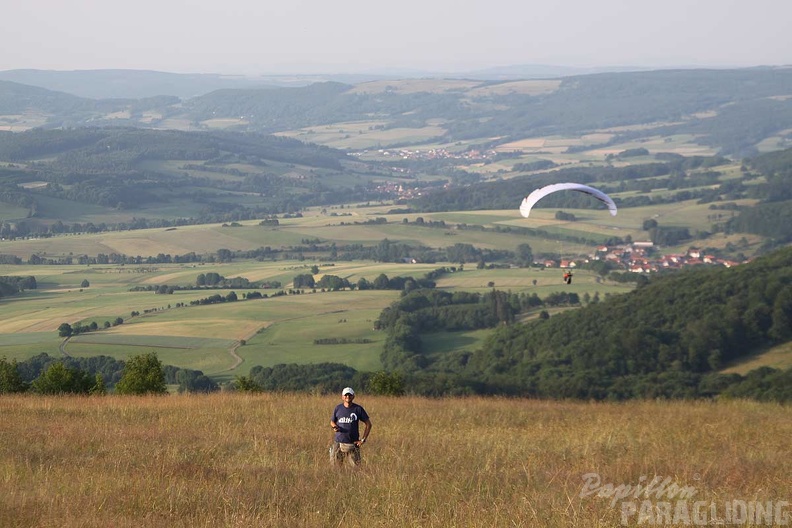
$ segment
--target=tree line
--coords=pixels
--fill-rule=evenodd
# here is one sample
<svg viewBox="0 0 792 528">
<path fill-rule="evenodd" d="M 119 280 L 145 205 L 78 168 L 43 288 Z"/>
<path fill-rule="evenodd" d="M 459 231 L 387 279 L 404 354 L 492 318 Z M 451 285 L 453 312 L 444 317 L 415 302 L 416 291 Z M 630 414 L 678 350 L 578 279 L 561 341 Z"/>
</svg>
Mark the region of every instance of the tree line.
<svg viewBox="0 0 792 528">
<path fill-rule="evenodd" d="M 0 276 L 0 298 L 16 295 L 25 290 L 33 289 L 37 289 L 37 283 L 34 276 Z"/>
<path fill-rule="evenodd" d="M 198 370 L 186 369 L 162 364 L 154 352 L 131 357 L 127 362 L 106 356 L 55 358 L 43 353 L 21 362 L 0 357 L 0 394 L 17 393 L 28 393 L 58 395 L 63 394 L 94 394 L 99 395 L 111 392 L 118 394 L 164 394 L 168 392 L 167 385 L 177 385 L 177 392 L 213 392 L 219 390 L 218 384 Z"/>
</svg>

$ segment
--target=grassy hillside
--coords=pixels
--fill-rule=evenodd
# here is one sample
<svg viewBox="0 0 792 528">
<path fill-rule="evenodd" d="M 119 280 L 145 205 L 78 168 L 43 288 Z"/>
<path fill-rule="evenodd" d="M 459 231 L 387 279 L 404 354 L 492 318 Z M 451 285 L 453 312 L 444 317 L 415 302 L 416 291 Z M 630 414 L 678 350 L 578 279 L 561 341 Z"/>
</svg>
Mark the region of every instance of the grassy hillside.
<svg viewBox="0 0 792 528">
<path fill-rule="evenodd" d="M 209 396 L 123 397 L 62 397 L 2 396 L 0 406 L 4 421 L 0 446 L 0 470 L 4 476 L 5 491 L 0 497 L 0 523 L 4 526 L 58 526 L 62 528 L 112 526 L 188 527 L 201 526 L 315 526 L 360 525 L 384 527 L 461 526 L 607 527 L 636 524 L 643 501 L 651 507 L 686 508 L 693 520 L 695 501 L 703 501 L 707 522 L 724 518 L 737 501 L 754 504 L 788 500 L 792 490 L 788 476 L 792 469 L 786 441 L 792 433 L 792 410 L 787 406 L 743 402 L 697 403 L 636 402 L 623 404 L 557 403 L 511 399 L 448 399 L 386 398 L 360 394 L 356 400 L 367 409 L 374 425 L 370 440 L 363 447 L 363 466 L 356 471 L 328 467 L 329 415 L 338 398 L 285 394 L 257 395 L 218 394 Z M 621 500 L 610 497 L 602 486 L 644 486 L 656 477 L 695 494 L 687 498 L 659 492 Z M 761 516 L 757 525 L 778 524 Z"/>
</svg>

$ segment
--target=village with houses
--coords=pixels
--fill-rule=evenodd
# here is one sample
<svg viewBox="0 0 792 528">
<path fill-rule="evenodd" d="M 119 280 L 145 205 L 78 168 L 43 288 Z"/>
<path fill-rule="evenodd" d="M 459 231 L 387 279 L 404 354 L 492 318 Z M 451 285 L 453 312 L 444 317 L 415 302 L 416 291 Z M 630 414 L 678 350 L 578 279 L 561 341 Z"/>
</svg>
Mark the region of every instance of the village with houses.
<svg viewBox="0 0 792 528">
<path fill-rule="evenodd" d="M 590 261 L 605 261 L 622 270 L 634 273 L 651 273 L 665 270 L 678 269 L 690 266 L 713 265 L 718 266 L 733 267 L 742 263 L 704 253 L 699 248 L 691 247 L 684 253 L 672 253 L 660 255 L 652 255 L 655 245 L 651 242 L 633 242 L 635 243 L 613 246 L 599 245 L 593 254 L 586 258 L 578 259 L 565 259 L 557 260 L 547 259 L 539 263 L 547 267 L 558 267 L 564 269 L 572 269 Z"/>
<path fill-rule="evenodd" d="M 432 148 L 428 149 L 378 149 L 376 152 L 378 156 L 402 160 L 419 161 L 429 161 L 443 159 L 477 162 L 489 161 L 495 158 L 498 154 L 495 150 L 491 149 L 485 150 L 472 149 L 456 152 L 443 148 Z M 371 153 L 367 150 L 351 153 L 353 156 L 361 156 Z"/>
</svg>

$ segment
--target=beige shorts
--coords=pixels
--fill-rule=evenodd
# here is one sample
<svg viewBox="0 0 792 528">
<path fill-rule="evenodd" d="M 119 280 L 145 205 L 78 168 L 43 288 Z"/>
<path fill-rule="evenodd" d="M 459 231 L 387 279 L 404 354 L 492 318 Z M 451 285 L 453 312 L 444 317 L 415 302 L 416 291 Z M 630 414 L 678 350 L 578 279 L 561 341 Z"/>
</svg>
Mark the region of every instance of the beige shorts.
<svg viewBox="0 0 792 528">
<path fill-rule="evenodd" d="M 361 460 L 360 452 L 360 448 L 353 443 L 345 443 L 333 442 L 333 443 L 330 449 L 330 455 L 331 463 L 338 466 L 342 466 L 345 462 L 354 466 L 359 465 Z"/>
</svg>

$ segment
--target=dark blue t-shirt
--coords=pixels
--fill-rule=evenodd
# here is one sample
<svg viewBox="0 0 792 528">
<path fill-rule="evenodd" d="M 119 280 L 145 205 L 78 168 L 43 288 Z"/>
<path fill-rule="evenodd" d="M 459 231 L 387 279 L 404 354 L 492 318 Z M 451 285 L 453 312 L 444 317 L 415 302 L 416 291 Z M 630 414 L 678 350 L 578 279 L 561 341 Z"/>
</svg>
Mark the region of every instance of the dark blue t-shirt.
<svg viewBox="0 0 792 528">
<path fill-rule="evenodd" d="M 332 421 L 337 424 L 339 431 L 335 433 L 335 441 L 341 443 L 352 443 L 360 439 L 359 432 L 359 421 L 368 421 L 369 417 L 363 407 L 354 403 L 348 408 L 342 403 L 335 408 L 332 417 Z"/>
</svg>

